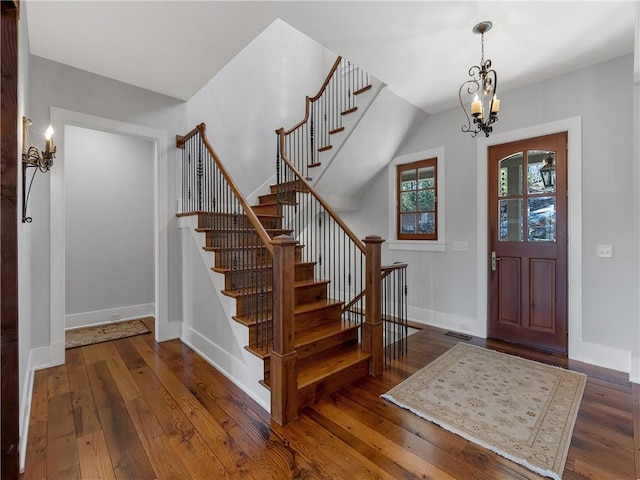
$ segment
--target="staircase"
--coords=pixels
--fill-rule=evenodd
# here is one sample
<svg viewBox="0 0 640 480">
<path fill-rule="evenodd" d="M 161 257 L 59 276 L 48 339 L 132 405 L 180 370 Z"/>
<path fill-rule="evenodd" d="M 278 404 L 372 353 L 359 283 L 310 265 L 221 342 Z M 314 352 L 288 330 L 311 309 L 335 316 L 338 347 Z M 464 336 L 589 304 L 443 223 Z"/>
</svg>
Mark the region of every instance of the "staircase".
<svg viewBox="0 0 640 480">
<path fill-rule="evenodd" d="M 203 251 L 213 253 L 213 273 L 224 276 L 222 295 L 236 303 L 231 323 L 247 327 L 246 350 L 256 357 L 251 363 L 262 361 L 263 369 L 261 384 L 270 391 L 271 417 L 282 426 L 297 417 L 298 410 L 366 375 L 378 375 L 386 359 L 382 329 L 402 316 L 382 309 L 388 307 L 406 309 L 406 304 L 396 299 L 406 295 L 406 290 L 386 285 L 380 262 L 382 238 L 374 236 L 360 241 L 311 185 L 308 173 L 320 167 L 318 154 L 331 149 L 331 138 L 344 130 L 343 118 L 356 111 L 355 97 L 367 91 L 368 75 L 339 58 L 317 96 L 307 99 L 305 119 L 290 130 L 279 129 L 275 184 L 251 206 L 235 184 L 206 138 L 204 124 L 199 125 L 186 135 L 177 137 L 177 147 L 183 149 L 180 216 L 197 216 L 197 232 L 204 235 Z M 338 92 L 344 99 L 326 100 L 326 92 Z M 386 297 L 394 291 L 400 295 Z"/>
<path fill-rule="evenodd" d="M 344 302 L 328 298 L 330 280 L 315 278 L 316 262 L 302 261 L 304 245 L 296 245 L 293 268 L 294 298 L 294 348 L 297 359 L 297 402 L 298 408 L 314 403 L 320 398 L 369 373 L 369 360 L 372 354 L 364 352 L 358 338 L 360 323 L 344 320 L 342 312 Z M 213 271 L 225 276 L 225 288 L 223 294 L 236 300 L 236 313 L 234 320 L 248 328 L 248 344 L 246 349 L 264 361 L 264 387 L 271 388 L 271 344 L 274 328 L 270 315 L 273 305 L 273 260 L 255 230 L 248 232 L 246 228 L 238 228 L 238 222 L 247 223 L 244 218 L 230 221 L 214 213 L 200 213 L 198 231 L 206 234 L 205 250 L 214 253 Z M 291 234 L 293 230 L 283 228 L 277 198 L 286 197 L 291 205 L 297 205 L 295 192 L 307 193 L 301 182 L 289 182 L 289 185 L 271 186 L 271 193 L 259 197 L 259 203 L 250 207 L 271 238 Z M 234 259 L 242 259 L 242 265 L 234 264 Z"/>
</svg>

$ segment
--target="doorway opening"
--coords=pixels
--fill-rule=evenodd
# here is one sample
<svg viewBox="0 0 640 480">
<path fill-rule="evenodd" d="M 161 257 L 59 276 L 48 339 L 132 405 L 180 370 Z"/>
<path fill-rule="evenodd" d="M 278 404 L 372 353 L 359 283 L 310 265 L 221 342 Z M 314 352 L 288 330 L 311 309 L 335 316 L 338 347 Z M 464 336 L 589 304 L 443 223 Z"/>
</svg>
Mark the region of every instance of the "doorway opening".
<svg viewBox="0 0 640 480">
<path fill-rule="evenodd" d="M 153 169 L 147 173 L 153 180 L 153 256 L 155 337 L 158 342 L 179 337 L 179 323 L 168 323 L 168 241 L 167 236 L 169 187 L 168 182 L 168 132 L 137 125 L 52 107 L 51 112 L 51 121 L 56 131 L 64 133 L 58 141 L 58 157 L 64 160 L 66 153 L 66 143 L 64 135 L 67 126 L 73 126 L 135 137 L 151 142 L 153 155 Z M 64 225 L 65 207 L 65 166 L 62 160 L 51 172 L 50 182 L 51 186 L 50 197 L 51 225 L 50 239 L 51 243 L 50 270 L 50 342 L 48 350 L 48 362 L 42 362 L 50 366 L 65 364 L 65 300 L 66 296 L 65 267 L 66 254 Z"/>
<path fill-rule="evenodd" d="M 112 325 L 130 319 L 154 316 L 154 214 L 153 184 L 154 144 L 148 139 L 65 124 L 64 130 L 65 146 L 65 200 L 64 215 L 65 261 L 64 269 L 65 285 L 65 331 L 101 325 Z M 94 334 L 98 334 L 104 329 L 93 329 Z"/>
</svg>

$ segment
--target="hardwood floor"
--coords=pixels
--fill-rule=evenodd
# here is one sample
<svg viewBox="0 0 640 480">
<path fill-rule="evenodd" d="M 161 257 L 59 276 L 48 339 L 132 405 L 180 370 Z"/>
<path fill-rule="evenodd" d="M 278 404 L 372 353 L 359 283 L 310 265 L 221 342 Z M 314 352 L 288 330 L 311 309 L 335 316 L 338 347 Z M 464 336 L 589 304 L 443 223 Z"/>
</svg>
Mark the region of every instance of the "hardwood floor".
<svg viewBox="0 0 640 480">
<path fill-rule="evenodd" d="M 24 479 L 210 479 L 235 478 L 260 479 L 536 479 L 541 477 L 379 398 L 379 396 L 460 341 L 444 335 L 442 330 L 427 328 L 409 337 L 409 356 L 389 366 L 379 378 L 365 378 L 316 404 L 302 410 L 299 419 L 284 427 L 270 422 L 269 415 L 250 398 L 178 340 L 157 344 L 149 334 L 67 350 L 66 365 L 36 372 Z M 563 478 L 571 480 L 636 479 L 640 449 L 639 431 L 640 389 L 626 380 L 626 375 L 502 343 L 473 338 L 472 343 L 589 374 Z"/>
</svg>

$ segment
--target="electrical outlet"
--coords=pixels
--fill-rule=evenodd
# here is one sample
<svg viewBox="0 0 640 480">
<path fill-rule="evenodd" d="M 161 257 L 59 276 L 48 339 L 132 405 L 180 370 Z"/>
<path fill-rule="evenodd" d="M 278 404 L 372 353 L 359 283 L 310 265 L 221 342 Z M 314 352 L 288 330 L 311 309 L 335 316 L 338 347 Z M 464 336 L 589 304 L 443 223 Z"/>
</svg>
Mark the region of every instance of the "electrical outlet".
<svg viewBox="0 0 640 480">
<path fill-rule="evenodd" d="M 596 248 L 596 253 L 597 257 L 602 258 L 613 258 L 612 245 L 599 244 Z"/>
<path fill-rule="evenodd" d="M 454 241 L 453 244 L 453 251 L 467 251 L 469 250 L 469 246 L 467 241 Z"/>
</svg>

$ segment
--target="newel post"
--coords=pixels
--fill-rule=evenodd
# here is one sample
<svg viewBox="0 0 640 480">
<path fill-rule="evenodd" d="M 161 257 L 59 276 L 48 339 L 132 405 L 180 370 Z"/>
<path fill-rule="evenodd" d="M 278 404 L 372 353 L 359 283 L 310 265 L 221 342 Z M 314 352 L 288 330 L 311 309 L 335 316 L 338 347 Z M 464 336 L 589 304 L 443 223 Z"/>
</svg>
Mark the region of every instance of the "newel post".
<svg viewBox="0 0 640 480">
<path fill-rule="evenodd" d="M 378 375 L 382 372 L 384 355 L 383 334 L 383 328 L 381 312 L 381 245 L 385 240 L 378 236 L 368 236 L 363 240 L 366 246 L 366 259 L 365 282 L 366 291 L 365 302 L 365 321 L 362 334 L 363 344 L 363 349 L 371 354 L 369 374 L 373 376 Z"/>
<path fill-rule="evenodd" d="M 297 386 L 297 355 L 294 347 L 295 335 L 294 309 L 295 305 L 294 278 L 295 248 L 298 242 L 291 237 L 283 235 L 273 239 L 272 244 L 274 248 L 273 259 L 273 327 L 274 343 L 270 358 L 271 382 L 270 388 L 271 394 L 271 417 L 280 425 L 284 425 L 297 417 L 298 411 Z"/>
</svg>

